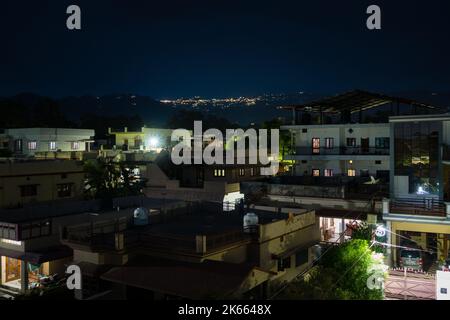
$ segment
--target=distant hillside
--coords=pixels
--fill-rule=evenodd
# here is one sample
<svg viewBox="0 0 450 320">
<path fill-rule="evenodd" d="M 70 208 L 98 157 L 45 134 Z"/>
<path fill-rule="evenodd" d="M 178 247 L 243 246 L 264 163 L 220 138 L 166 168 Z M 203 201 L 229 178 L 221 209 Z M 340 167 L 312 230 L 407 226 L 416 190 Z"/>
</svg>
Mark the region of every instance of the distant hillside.
<svg viewBox="0 0 450 320">
<path fill-rule="evenodd" d="M 0 109 L 2 113 L 2 119 L 0 119 L 0 127 L 37 126 L 45 125 L 50 126 L 71 126 L 88 125 L 97 127 L 114 126 L 122 127 L 128 125 L 140 126 L 144 124 L 148 126 L 165 126 L 172 115 L 179 109 L 194 110 L 220 118 L 224 118 L 233 123 L 245 126 L 251 123 L 258 123 L 280 117 L 290 119 L 290 112 L 277 108 L 281 106 L 299 104 L 319 99 L 328 95 L 299 92 L 290 94 L 263 95 L 254 100 L 257 102 L 251 105 L 240 103 L 219 106 L 208 103 L 198 106 L 176 103 L 163 103 L 150 97 L 130 94 L 114 94 L 102 96 L 96 96 L 88 95 L 77 97 L 72 96 L 59 99 L 54 99 L 30 93 L 24 93 L 9 97 L 0 98 Z M 450 108 L 450 92 L 408 91 L 410 92 L 387 92 L 388 95 L 403 97 L 444 107 Z"/>
</svg>

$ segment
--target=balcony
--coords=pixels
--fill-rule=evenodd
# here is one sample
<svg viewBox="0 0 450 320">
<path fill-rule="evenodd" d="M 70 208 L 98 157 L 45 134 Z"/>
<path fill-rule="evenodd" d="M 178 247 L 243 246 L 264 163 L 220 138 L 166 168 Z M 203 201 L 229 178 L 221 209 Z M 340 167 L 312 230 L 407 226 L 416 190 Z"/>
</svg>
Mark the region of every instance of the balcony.
<svg viewBox="0 0 450 320">
<path fill-rule="evenodd" d="M 399 198 L 389 201 L 389 204 L 385 203 L 383 205 L 383 213 L 399 214 L 412 215 L 422 216 L 439 217 L 446 217 L 447 213 L 447 208 L 446 204 L 442 201 L 437 200 L 432 198 L 414 199 L 397 199 Z M 386 212 L 386 208 L 390 208 L 388 212 Z"/>
<path fill-rule="evenodd" d="M 311 147 L 299 147 L 295 148 L 295 155 L 309 155 L 313 156 L 318 155 L 316 156 L 325 155 L 348 155 L 352 156 L 363 155 L 381 155 L 385 156 L 389 155 L 390 150 L 387 148 L 363 147 L 357 146 L 355 147 L 339 147 L 327 148 L 323 147 L 315 149 Z"/>
</svg>

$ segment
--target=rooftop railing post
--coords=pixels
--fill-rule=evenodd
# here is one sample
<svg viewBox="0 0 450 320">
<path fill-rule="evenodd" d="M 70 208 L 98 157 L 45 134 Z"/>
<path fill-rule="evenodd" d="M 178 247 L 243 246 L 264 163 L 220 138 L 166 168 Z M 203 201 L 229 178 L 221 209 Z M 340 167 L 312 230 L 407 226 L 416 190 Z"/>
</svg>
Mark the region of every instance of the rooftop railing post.
<svg viewBox="0 0 450 320">
<path fill-rule="evenodd" d="M 382 203 L 382 210 L 384 216 L 384 214 L 388 214 L 390 213 L 389 210 L 390 199 L 386 198 L 383 198 Z"/>
<path fill-rule="evenodd" d="M 450 219 L 450 202 L 443 202 L 445 203 L 446 215 L 447 219 Z"/>
</svg>

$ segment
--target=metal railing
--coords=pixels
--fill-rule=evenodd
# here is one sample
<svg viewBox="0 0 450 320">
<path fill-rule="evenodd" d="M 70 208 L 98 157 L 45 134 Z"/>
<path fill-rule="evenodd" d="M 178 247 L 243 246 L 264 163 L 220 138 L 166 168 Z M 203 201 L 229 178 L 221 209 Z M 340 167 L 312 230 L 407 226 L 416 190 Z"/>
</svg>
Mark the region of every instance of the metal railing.
<svg viewBox="0 0 450 320">
<path fill-rule="evenodd" d="M 352 147 L 339 147 L 325 148 L 327 147 L 314 148 L 310 147 L 295 147 L 295 155 L 389 155 L 391 149 L 387 148 L 365 147 L 358 146 Z"/>
<path fill-rule="evenodd" d="M 433 198 L 413 199 L 401 199 L 397 198 L 390 201 L 390 212 L 396 214 L 409 214 L 414 215 L 433 216 L 437 216 L 442 217 L 446 216 L 446 207 L 443 201 L 438 200 Z"/>
</svg>

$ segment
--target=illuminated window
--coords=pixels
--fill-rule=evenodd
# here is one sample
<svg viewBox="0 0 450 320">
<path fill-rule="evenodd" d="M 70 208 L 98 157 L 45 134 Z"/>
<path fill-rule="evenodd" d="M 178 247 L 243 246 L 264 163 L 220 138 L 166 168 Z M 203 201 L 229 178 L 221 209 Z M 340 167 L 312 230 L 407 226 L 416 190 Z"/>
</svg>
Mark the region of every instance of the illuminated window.
<svg viewBox="0 0 450 320">
<path fill-rule="evenodd" d="M 37 148 L 37 142 L 35 141 L 29 141 L 28 144 L 28 150 L 36 150 Z"/>
<path fill-rule="evenodd" d="M 245 176 L 245 169 L 239 169 L 239 175 L 241 176 Z"/>
<path fill-rule="evenodd" d="M 333 170 L 331 169 L 325 169 L 324 172 L 324 176 L 327 177 L 332 177 L 333 175 Z"/>
<path fill-rule="evenodd" d="M 332 149 L 334 146 L 334 138 L 325 138 L 325 148 L 330 149 Z"/>
<path fill-rule="evenodd" d="M 348 169 L 347 174 L 349 177 L 355 177 L 356 175 L 356 170 L 354 169 Z"/>
<path fill-rule="evenodd" d="M 49 144 L 49 149 L 52 150 L 56 150 L 57 146 L 56 145 L 56 141 L 50 141 Z"/>
<path fill-rule="evenodd" d="M 316 177 L 320 176 L 320 169 L 313 169 L 312 172 L 312 176 Z"/>
<path fill-rule="evenodd" d="M 312 150 L 313 154 L 319 154 L 320 152 L 320 138 L 313 138 L 312 141 Z"/>
<path fill-rule="evenodd" d="M 22 244 L 22 243 L 23 242 L 14 240 L 6 239 L 1 239 L 1 242 L 8 244 L 19 246 L 23 245 Z"/>
<path fill-rule="evenodd" d="M 250 175 L 253 176 L 255 175 L 255 169 L 254 168 L 250 168 Z"/>
<path fill-rule="evenodd" d="M 79 142 L 75 141 L 76 142 L 72 142 L 71 145 L 71 149 L 74 150 L 78 150 L 79 148 Z"/>
<path fill-rule="evenodd" d="M 217 177 L 224 177 L 225 175 L 225 170 L 223 169 L 215 169 L 214 172 L 214 176 Z"/>
</svg>

